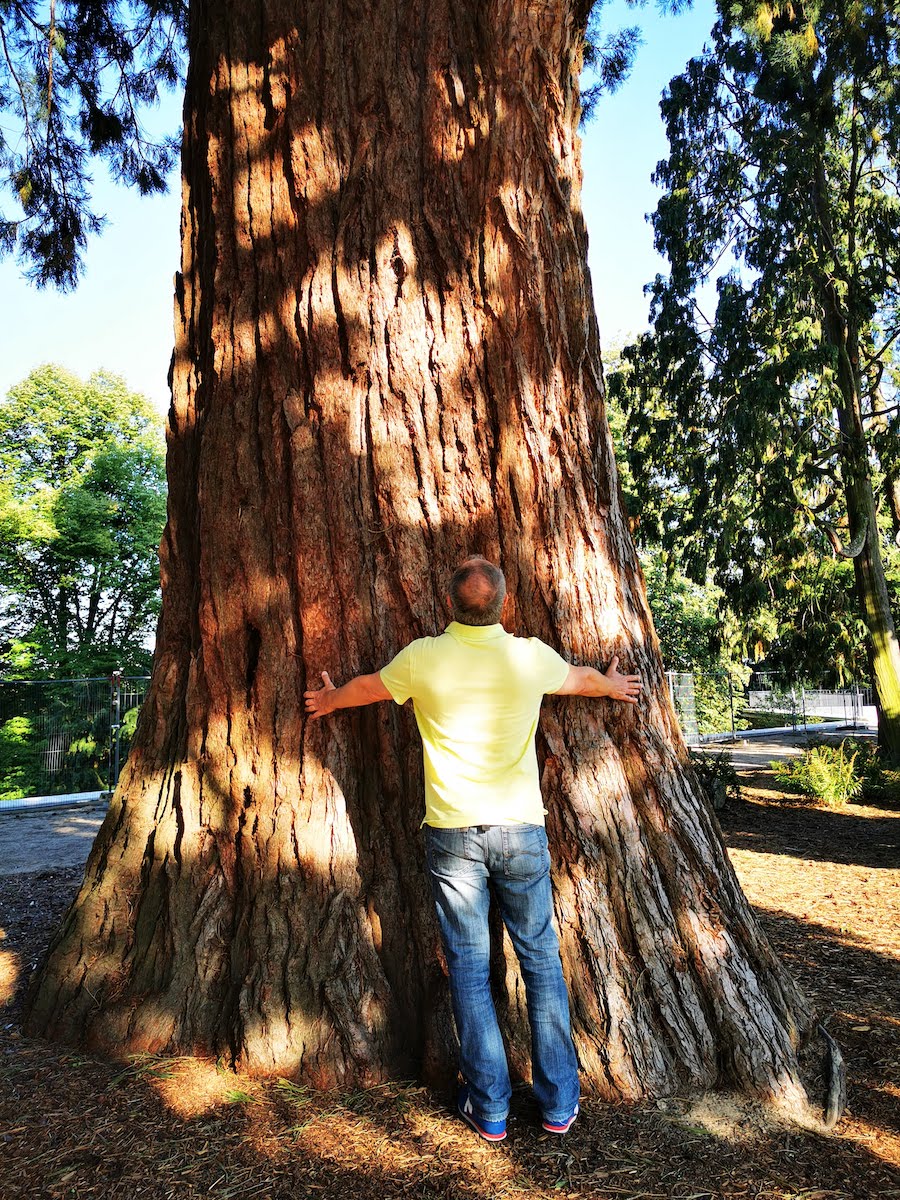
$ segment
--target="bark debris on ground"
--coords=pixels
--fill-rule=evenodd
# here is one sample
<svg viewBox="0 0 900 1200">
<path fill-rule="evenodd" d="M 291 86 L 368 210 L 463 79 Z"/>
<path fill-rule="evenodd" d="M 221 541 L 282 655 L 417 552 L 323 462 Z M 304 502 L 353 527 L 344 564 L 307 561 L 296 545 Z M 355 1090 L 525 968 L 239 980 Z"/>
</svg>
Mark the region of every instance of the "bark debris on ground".
<svg viewBox="0 0 900 1200">
<path fill-rule="evenodd" d="M 399 1198 L 521 1200 L 632 1198 L 668 1200 L 837 1200 L 900 1196 L 900 873 L 897 869 L 900 812 L 853 805 L 840 812 L 780 801 L 769 771 L 745 772 L 743 798 L 722 813 L 723 830 L 742 883 L 776 948 L 814 999 L 820 1018 L 845 1051 L 850 1077 L 849 1110 L 831 1136 L 773 1124 L 754 1106 L 721 1094 L 697 1101 L 679 1097 L 640 1106 L 608 1106 L 587 1099 L 582 1116 L 564 1140 L 541 1133 L 526 1092 L 515 1097 L 509 1140 L 499 1147 L 482 1144 L 453 1117 L 447 1098 L 415 1085 L 394 1085 L 350 1095 L 316 1094 L 286 1081 L 261 1084 L 199 1059 L 145 1057 L 116 1064 L 20 1035 L 17 1019 L 24 986 L 80 881 L 81 867 L 31 873 L 0 880 L 0 1002 L 5 1003 L 0 1025 L 0 1197 L 163 1199 L 207 1196 L 219 1200 L 313 1197 L 367 1200 Z"/>
</svg>

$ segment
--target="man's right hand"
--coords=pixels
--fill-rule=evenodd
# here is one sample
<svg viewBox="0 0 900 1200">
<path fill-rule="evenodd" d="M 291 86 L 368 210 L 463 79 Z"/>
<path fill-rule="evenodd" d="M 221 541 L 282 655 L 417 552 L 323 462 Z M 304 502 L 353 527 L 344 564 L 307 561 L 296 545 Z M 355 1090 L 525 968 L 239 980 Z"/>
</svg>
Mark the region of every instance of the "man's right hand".
<svg viewBox="0 0 900 1200">
<path fill-rule="evenodd" d="M 337 690 L 332 682 L 328 673 L 323 671 L 321 675 L 323 685 L 322 689 L 307 690 L 304 694 L 306 711 L 309 718 L 314 720 L 322 717 L 334 711 L 333 701 L 333 695 Z"/>
<path fill-rule="evenodd" d="M 378 672 L 357 676 L 338 688 L 334 686 L 328 673 L 323 671 L 321 675 L 324 686 L 320 689 L 307 690 L 304 694 L 306 712 L 309 720 L 316 720 L 339 709 L 352 708 L 392 699 L 391 694 L 382 682 Z"/>
</svg>

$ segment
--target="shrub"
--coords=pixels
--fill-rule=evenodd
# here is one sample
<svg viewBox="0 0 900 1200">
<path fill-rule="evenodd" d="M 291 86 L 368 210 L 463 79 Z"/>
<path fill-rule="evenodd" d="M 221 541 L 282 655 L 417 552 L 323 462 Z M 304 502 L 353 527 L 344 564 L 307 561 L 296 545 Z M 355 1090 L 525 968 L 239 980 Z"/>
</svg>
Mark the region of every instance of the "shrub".
<svg viewBox="0 0 900 1200">
<path fill-rule="evenodd" d="M 695 674 L 695 701 L 699 732 L 703 734 L 715 732 L 728 732 L 731 728 L 731 705 L 729 697 L 729 684 L 727 675 L 713 675 L 700 672 Z M 741 691 L 737 690 L 737 698 L 741 699 Z"/>
<path fill-rule="evenodd" d="M 771 763 L 777 780 L 790 790 L 815 797 L 828 807 L 839 808 L 861 793 L 863 786 L 863 775 L 862 764 L 858 764 L 861 748 L 845 738 L 838 746 L 827 744 L 816 745 L 797 757 L 785 762 Z"/>
<path fill-rule="evenodd" d="M 872 756 L 863 780 L 862 799 L 870 801 L 900 807 L 900 771 L 882 766 L 876 754 Z"/>
<path fill-rule="evenodd" d="M 22 715 L 11 717 L 0 725 L 0 800 L 9 800 L 35 794 L 41 773 L 41 755 L 39 739 L 31 719 Z"/>
<path fill-rule="evenodd" d="M 883 804 L 896 805 L 900 804 L 900 771 L 889 768 L 883 764 L 877 745 L 870 741 L 855 741 L 851 743 L 858 752 L 857 766 L 862 779 L 861 795 L 863 800 Z"/>
<path fill-rule="evenodd" d="M 739 779 L 727 753 L 723 751 L 712 753 L 691 749 L 690 756 L 692 765 L 701 787 L 716 811 L 724 807 L 728 800 L 739 798 Z"/>
</svg>

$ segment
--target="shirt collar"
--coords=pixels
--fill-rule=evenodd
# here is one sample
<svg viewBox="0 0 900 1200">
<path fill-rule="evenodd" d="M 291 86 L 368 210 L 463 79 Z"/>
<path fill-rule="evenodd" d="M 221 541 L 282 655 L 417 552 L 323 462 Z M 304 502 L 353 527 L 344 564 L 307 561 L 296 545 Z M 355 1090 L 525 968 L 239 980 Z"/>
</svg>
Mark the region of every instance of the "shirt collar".
<svg viewBox="0 0 900 1200">
<path fill-rule="evenodd" d="M 446 632 L 459 641 L 480 642 L 495 640 L 508 635 L 502 624 L 498 623 L 485 626 L 476 626 L 464 624 L 453 620 L 446 628 Z"/>
</svg>

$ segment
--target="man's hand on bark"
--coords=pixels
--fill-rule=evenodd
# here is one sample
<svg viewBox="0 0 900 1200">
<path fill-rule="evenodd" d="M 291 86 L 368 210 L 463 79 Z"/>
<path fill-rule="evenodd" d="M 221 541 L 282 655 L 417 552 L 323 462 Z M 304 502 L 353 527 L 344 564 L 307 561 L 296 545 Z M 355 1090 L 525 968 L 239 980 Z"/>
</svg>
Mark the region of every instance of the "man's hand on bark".
<svg viewBox="0 0 900 1200">
<path fill-rule="evenodd" d="M 604 674 L 611 686 L 611 690 L 607 693 L 608 698 L 632 704 L 636 703 L 643 686 L 638 675 L 623 675 L 618 670 L 619 657 L 615 655 Z"/>
<path fill-rule="evenodd" d="M 642 684 L 638 675 L 624 675 L 618 671 L 619 656 L 615 655 L 605 673 L 589 666 L 570 666 L 568 674 L 562 686 L 551 694 L 579 696 L 594 698 L 606 698 L 631 704 L 635 704 L 642 689 Z"/>
<path fill-rule="evenodd" d="M 379 672 L 354 677 L 346 683 L 336 688 L 333 684 L 327 672 L 321 672 L 324 688 L 305 691 L 305 705 L 308 717 L 314 720 L 341 709 L 358 707 L 392 699 L 391 694 L 381 680 Z"/>
<path fill-rule="evenodd" d="M 306 711 L 309 718 L 313 720 L 320 718 L 334 711 L 332 701 L 333 695 L 337 690 L 333 684 L 328 673 L 323 671 L 321 675 L 324 686 L 320 689 L 308 690 L 304 693 Z"/>
</svg>

